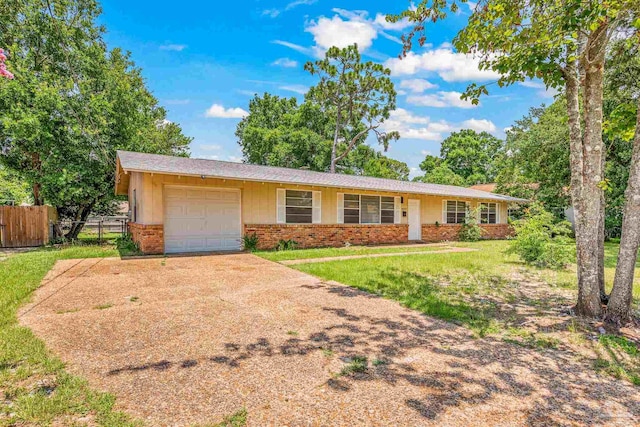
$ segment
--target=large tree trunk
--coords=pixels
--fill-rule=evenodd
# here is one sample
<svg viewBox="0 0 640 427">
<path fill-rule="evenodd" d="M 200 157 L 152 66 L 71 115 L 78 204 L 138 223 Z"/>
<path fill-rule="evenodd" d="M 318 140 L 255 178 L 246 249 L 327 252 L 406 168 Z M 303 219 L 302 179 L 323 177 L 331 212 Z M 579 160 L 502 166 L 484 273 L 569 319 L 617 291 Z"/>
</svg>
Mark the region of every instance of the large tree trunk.
<svg viewBox="0 0 640 427">
<path fill-rule="evenodd" d="M 93 204 L 85 206 L 79 207 L 78 214 L 77 212 L 75 220 L 72 224 L 70 229 L 65 236 L 65 240 L 71 241 L 76 239 L 83 228 L 88 217 L 93 207 Z"/>
<path fill-rule="evenodd" d="M 636 125 L 628 184 L 625 193 L 625 204 L 623 216 L 622 231 L 620 246 L 613 287 L 605 319 L 609 323 L 620 326 L 628 322 L 631 316 L 631 310 L 633 283 L 638 250 L 640 243 L 640 102 L 638 108 Z"/>
<path fill-rule="evenodd" d="M 603 212 L 601 182 L 603 178 L 603 143 L 602 136 L 604 61 L 607 23 L 603 24 L 590 34 L 580 60 L 581 73 L 577 73 L 575 62 L 570 62 L 567 67 L 566 89 L 570 136 L 571 160 L 571 185 L 573 204 L 575 208 L 575 221 L 578 279 L 578 296 L 575 310 L 577 314 L 586 317 L 599 317 L 602 312 L 600 297 L 600 260 L 599 253 L 600 223 Z M 584 136 L 580 125 L 579 86 L 578 74 L 585 76 L 583 80 L 584 122 Z"/>
<path fill-rule="evenodd" d="M 598 251 L 598 278 L 600 293 L 600 297 L 601 303 L 606 305 L 608 302 L 608 298 L 605 286 L 605 253 L 604 249 L 605 233 L 606 201 L 605 203 L 604 190 L 601 193 L 601 213 L 599 222 Z M 606 152 L 603 152 L 602 159 L 602 165 L 601 167 L 604 175 L 605 168 Z"/>
<path fill-rule="evenodd" d="M 336 127 L 334 133 L 334 137 L 332 147 L 331 158 L 330 169 L 330 173 L 336 173 L 337 153 L 337 147 L 339 138 L 340 120 L 341 118 L 339 110 L 338 112 L 336 122 Z"/>
</svg>

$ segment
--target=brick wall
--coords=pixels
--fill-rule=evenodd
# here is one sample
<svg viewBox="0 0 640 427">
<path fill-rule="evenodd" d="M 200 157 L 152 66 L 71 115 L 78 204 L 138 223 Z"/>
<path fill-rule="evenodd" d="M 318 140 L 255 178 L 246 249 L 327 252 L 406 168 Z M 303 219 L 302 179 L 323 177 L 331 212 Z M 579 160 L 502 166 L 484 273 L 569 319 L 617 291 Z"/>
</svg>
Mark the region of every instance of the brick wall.
<svg viewBox="0 0 640 427">
<path fill-rule="evenodd" d="M 129 232 L 132 236 L 132 240 L 137 243 L 140 250 L 145 254 L 160 254 L 164 253 L 164 247 L 163 226 L 162 224 L 154 225 L 146 225 L 130 222 L 129 224 Z"/>
<path fill-rule="evenodd" d="M 354 245 L 365 245 L 399 243 L 404 243 L 408 241 L 408 224 L 388 224 L 382 225 L 374 224 L 310 224 L 306 225 L 282 224 L 248 224 L 244 226 L 245 235 L 257 234 L 258 238 L 258 249 L 274 249 L 280 240 L 296 240 L 298 248 L 331 247 L 343 247 L 347 242 Z"/>
<path fill-rule="evenodd" d="M 458 236 L 462 225 L 456 224 L 442 224 L 438 225 L 432 224 L 422 224 L 422 240 L 426 242 L 453 241 L 458 240 Z M 481 224 L 480 226 L 484 231 L 482 237 L 484 239 L 504 239 L 511 236 L 513 234 L 513 230 L 511 226 L 507 224 Z"/>
</svg>

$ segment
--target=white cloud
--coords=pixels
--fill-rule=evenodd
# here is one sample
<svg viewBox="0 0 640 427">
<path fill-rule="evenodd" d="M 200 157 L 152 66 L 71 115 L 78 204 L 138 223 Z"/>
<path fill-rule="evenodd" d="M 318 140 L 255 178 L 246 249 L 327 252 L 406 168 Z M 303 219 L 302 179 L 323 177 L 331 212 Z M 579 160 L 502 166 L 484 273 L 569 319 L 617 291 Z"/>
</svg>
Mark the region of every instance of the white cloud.
<svg viewBox="0 0 640 427">
<path fill-rule="evenodd" d="M 417 115 L 403 108 L 398 108 L 390 113 L 390 117 L 382 125 L 383 131 L 398 131 L 403 139 L 416 139 L 432 141 L 442 141 L 449 133 L 463 129 L 468 128 L 475 130 L 479 132 L 486 131 L 490 133 L 496 134 L 498 130 L 494 123 L 485 119 L 469 119 L 459 123 L 451 123 L 444 120 L 437 121 L 433 121 L 427 116 Z M 432 153 L 424 149 L 421 154 L 425 156 Z"/>
<path fill-rule="evenodd" d="M 310 54 L 314 51 L 310 48 L 306 47 L 293 43 L 281 40 L 273 40 L 272 43 L 281 45 L 289 48 L 301 53 L 306 54 Z"/>
<path fill-rule="evenodd" d="M 248 112 L 239 107 L 233 108 L 225 108 L 219 104 L 213 104 L 205 113 L 205 117 L 212 118 L 241 118 L 249 114 Z"/>
<path fill-rule="evenodd" d="M 173 51 L 181 51 L 187 48 L 187 45 L 181 44 L 165 44 L 167 45 L 163 45 L 159 46 L 160 50 Z"/>
<path fill-rule="evenodd" d="M 402 108 L 398 108 L 390 113 L 390 117 L 381 125 L 385 131 L 399 131 L 401 138 L 426 140 L 435 141 L 439 141 L 443 139 L 442 132 L 454 130 L 450 125 L 443 121 L 437 122 L 432 122 L 429 117 L 416 115 Z"/>
<path fill-rule="evenodd" d="M 477 4 L 477 2 L 468 1 L 467 3 L 466 3 L 469 9 L 472 13 L 475 11 Z"/>
<path fill-rule="evenodd" d="M 243 161 L 242 157 L 230 155 L 227 159 L 231 162 L 241 163 Z"/>
<path fill-rule="evenodd" d="M 415 24 L 410 22 L 408 18 L 404 18 L 394 23 L 388 22 L 386 20 L 386 15 L 379 13 L 375 17 L 374 21 L 377 25 L 386 30 L 401 31 Z"/>
<path fill-rule="evenodd" d="M 218 144 L 200 144 L 196 147 L 199 149 L 203 151 L 218 151 L 222 149 L 222 146 Z"/>
<path fill-rule="evenodd" d="M 472 108 L 477 107 L 470 102 L 472 101 L 463 100 L 459 97 L 463 94 L 453 91 L 448 92 L 444 91 L 440 91 L 434 94 L 413 95 L 406 98 L 407 102 L 414 105 L 431 107 L 442 108 L 448 107 L 465 108 Z"/>
<path fill-rule="evenodd" d="M 350 20 L 343 20 L 340 16 L 336 15 L 331 18 L 321 17 L 316 21 L 310 21 L 305 30 L 313 35 L 314 40 L 316 44 L 315 48 L 318 54 L 322 53 L 333 46 L 344 48 L 357 42 L 360 51 L 364 51 L 372 45 L 374 39 L 377 38 L 377 32 L 369 22 L 356 17 Z"/>
<path fill-rule="evenodd" d="M 298 62 L 285 57 L 284 58 L 280 58 L 276 60 L 272 63 L 272 65 L 279 66 L 287 68 L 293 68 L 298 66 Z"/>
<path fill-rule="evenodd" d="M 483 119 L 475 119 L 471 118 L 462 122 L 462 127 L 474 130 L 478 132 L 485 132 L 494 133 L 498 130 L 495 124 L 489 120 Z"/>
<path fill-rule="evenodd" d="M 296 93 L 301 94 L 303 95 L 307 93 L 308 89 L 306 86 L 293 84 L 294 85 L 285 85 L 279 86 L 279 89 Z"/>
<path fill-rule="evenodd" d="M 421 150 L 421 154 L 426 157 L 426 156 L 433 155 L 431 151 L 427 150 Z"/>
<path fill-rule="evenodd" d="M 402 80 L 399 85 L 401 88 L 405 88 L 410 90 L 415 93 L 421 93 L 429 89 L 437 88 L 438 86 L 424 79 L 408 79 L 406 80 Z"/>
<path fill-rule="evenodd" d="M 271 18 L 274 18 L 280 15 L 280 10 L 276 9 L 264 9 L 262 13 L 263 16 L 267 16 Z"/>
<path fill-rule="evenodd" d="M 431 49 L 419 54 L 410 51 L 405 58 L 391 58 L 384 63 L 385 66 L 391 69 L 392 75 L 398 76 L 405 75 L 412 75 L 421 72 L 430 72 L 438 74 L 442 79 L 448 82 L 467 81 L 473 80 L 478 81 L 485 81 L 499 78 L 499 74 L 490 70 L 481 70 L 478 68 L 479 60 L 470 55 L 454 52 L 450 45 L 443 45 L 435 49 Z"/>
<path fill-rule="evenodd" d="M 280 15 L 284 11 L 288 11 L 298 6 L 303 5 L 309 5 L 313 4 L 318 0 L 294 0 L 289 3 L 282 9 L 275 9 L 277 8 L 263 10 L 262 15 L 267 16 L 271 18 L 275 18 Z"/>
</svg>

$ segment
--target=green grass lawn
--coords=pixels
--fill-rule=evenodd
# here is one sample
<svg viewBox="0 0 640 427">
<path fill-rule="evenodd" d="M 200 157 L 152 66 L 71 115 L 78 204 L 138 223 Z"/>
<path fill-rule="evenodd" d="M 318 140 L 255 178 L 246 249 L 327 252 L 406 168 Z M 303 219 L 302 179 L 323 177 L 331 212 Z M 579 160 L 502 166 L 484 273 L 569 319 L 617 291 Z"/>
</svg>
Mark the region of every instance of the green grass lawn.
<svg viewBox="0 0 640 427">
<path fill-rule="evenodd" d="M 378 247 L 352 246 L 350 247 L 310 249 L 305 249 L 281 251 L 257 251 L 255 254 L 272 261 L 278 261 L 308 259 L 344 256 L 378 254 L 412 252 L 428 252 L 445 249 L 444 246 L 405 247 Z"/>
<path fill-rule="evenodd" d="M 0 426 L 31 425 L 76 425 L 78 417 L 88 417 L 100 426 L 129 426 L 138 424 L 122 413 L 114 410 L 115 399 L 112 395 L 91 390 L 84 380 L 66 373 L 63 362 L 50 354 L 43 342 L 34 336 L 30 329 L 20 326 L 17 319 L 17 308 L 27 301 L 57 260 L 69 259 L 119 256 L 118 250 L 111 245 L 97 246 L 84 245 L 64 247 L 60 249 L 48 248 L 11 256 L 0 264 L 0 392 Z"/>
<path fill-rule="evenodd" d="M 409 257 L 368 258 L 317 263 L 298 264 L 293 267 L 326 280 L 333 280 L 387 298 L 395 300 L 412 309 L 467 327 L 478 337 L 493 335 L 512 343 L 540 349 L 554 349 L 565 340 L 587 343 L 586 336 L 594 331 L 573 325 L 560 330 L 547 332 L 544 327 L 534 330 L 520 326 L 538 318 L 543 318 L 549 314 L 557 316 L 561 308 L 568 308 L 573 304 L 577 285 L 575 265 L 559 272 L 525 266 L 516 255 L 505 254 L 509 241 L 454 242 L 454 246 L 476 248 L 477 252 L 468 253 L 415 254 Z M 597 369 L 640 385 L 640 352 L 628 350 L 637 346 L 625 338 L 602 335 L 589 349 Z M 609 290 L 612 284 L 618 247 L 616 243 L 607 243 L 606 248 L 606 277 Z M 635 305 L 640 298 L 640 270 L 637 270 L 634 289 Z M 517 310 L 516 306 L 529 306 L 528 316 Z M 305 258 L 313 258 L 312 249 L 305 252 Z"/>
</svg>

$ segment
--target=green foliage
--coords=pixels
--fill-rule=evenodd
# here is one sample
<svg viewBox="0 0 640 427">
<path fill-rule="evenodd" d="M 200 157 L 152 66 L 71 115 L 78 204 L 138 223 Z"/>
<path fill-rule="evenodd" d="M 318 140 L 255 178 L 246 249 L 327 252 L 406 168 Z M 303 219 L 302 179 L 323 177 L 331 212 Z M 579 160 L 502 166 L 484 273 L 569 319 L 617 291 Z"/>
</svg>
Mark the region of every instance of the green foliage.
<svg viewBox="0 0 640 427">
<path fill-rule="evenodd" d="M 275 248 L 276 251 L 288 251 L 296 249 L 297 245 L 297 242 L 293 240 L 289 239 L 289 240 L 280 239 Z"/>
<path fill-rule="evenodd" d="M 333 133 L 335 129 L 335 121 L 330 112 L 322 110 L 319 105 L 309 102 L 298 105 L 295 98 L 282 98 L 266 93 L 261 96 L 256 95 L 249 103 L 249 114 L 240 121 L 236 129 L 236 135 L 245 159 L 248 163 L 292 168 L 301 168 L 316 171 L 325 171 L 330 170 Z M 347 155 L 338 161 L 336 168 L 341 173 L 396 179 L 408 179 L 409 169 L 405 163 L 386 157 L 365 144 L 363 140 L 358 140 Z M 343 140 L 337 146 L 338 151 L 345 151 L 348 147 Z"/>
<path fill-rule="evenodd" d="M 243 237 L 243 245 L 244 249 L 252 252 L 256 250 L 259 242 L 259 238 L 257 234 L 255 233 L 251 233 L 253 234 L 245 234 Z"/>
<path fill-rule="evenodd" d="M 480 227 L 478 219 L 478 209 L 472 211 L 468 209 L 466 214 L 464 223 L 461 226 L 458 236 L 460 241 L 472 242 L 477 241 L 481 239 L 483 234 L 483 229 Z"/>
<path fill-rule="evenodd" d="M 140 255 L 142 254 L 138 246 L 133 240 L 130 234 L 125 234 L 127 235 L 117 237 L 115 241 L 116 246 L 121 256 L 125 256 Z"/>
<path fill-rule="evenodd" d="M 570 262 L 574 261 L 575 255 L 574 249 L 568 236 L 571 231 L 569 222 L 563 221 L 558 222 L 556 218 L 539 204 L 534 204 L 526 210 L 524 218 L 512 222 L 517 236 L 511 242 L 508 252 L 516 254 L 526 263 L 542 268 L 561 269 L 565 268 Z"/>
<path fill-rule="evenodd" d="M 6 46 L 10 53 L 10 67 L 15 73 L 15 79 L 0 82 L 0 162 L 17 173 L 33 190 L 33 199 L 36 204 L 48 203 L 58 208 L 60 216 L 84 220 L 95 207 L 116 203 L 113 187 L 115 180 L 115 154 L 117 149 L 166 154 L 186 155 L 190 139 L 182 135 L 178 125 L 166 121 L 166 113 L 146 87 L 141 72 L 130 59 L 129 54 L 117 49 L 107 52 L 102 36 L 105 30 L 96 23 L 100 12 L 97 2 L 90 0 L 53 0 L 47 3 L 33 1 L 17 2 L 14 8 L 1 8 L 0 46 Z M 71 228 L 66 238 L 74 239 L 80 231 L 81 226 Z"/>
<path fill-rule="evenodd" d="M 0 165 L 0 205 L 9 204 L 19 205 L 22 203 L 30 201 L 30 191 L 27 183 L 22 180 L 11 171 Z"/>
<path fill-rule="evenodd" d="M 42 342 L 28 328 L 18 325 L 17 308 L 29 299 L 33 291 L 39 287 L 43 278 L 57 260 L 68 259 L 117 256 L 118 252 L 111 247 L 87 246 L 69 246 L 62 249 L 44 249 L 12 256 L 0 263 L 0 349 L 0 389 L 5 391 L 0 407 L 3 425 L 51 425 L 65 419 L 69 424 L 91 412 L 95 424 L 105 426 L 140 426 L 115 408 L 115 399 L 112 395 L 92 390 L 84 379 L 66 373 L 63 362 L 51 355 Z M 29 384 L 37 384 L 41 381 L 43 385 L 40 392 L 30 389 Z M 45 387 L 51 387 L 53 392 L 47 394 L 41 390 Z"/>
<path fill-rule="evenodd" d="M 416 180 L 424 182 L 464 186 L 476 184 L 494 182 L 503 156 L 503 142 L 486 132 L 478 132 L 468 129 L 454 132 L 442 142 L 440 156 L 427 155 L 424 161 L 419 166 L 426 174 Z"/>
<path fill-rule="evenodd" d="M 364 141 L 370 132 L 374 133 L 378 141 L 386 151 L 390 141 L 399 139 L 399 132 L 386 132 L 379 129 L 381 125 L 389 116 L 391 110 L 395 109 L 396 95 L 390 76 L 390 69 L 370 61 L 362 62 L 358 47 L 354 44 L 341 49 L 334 46 L 327 50 L 324 59 L 306 63 L 304 68 L 312 74 L 319 77 L 320 81 L 310 89 L 305 97 L 306 101 L 319 106 L 321 110 L 334 120 L 330 171 L 334 173 L 337 162 L 346 157 L 355 145 Z M 340 142 L 346 142 L 346 148 L 339 147 Z"/>
<path fill-rule="evenodd" d="M 368 367 L 368 358 L 365 356 L 352 356 L 348 364 L 344 366 L 340 372 L 340 375 L 349 375 L 355 373 L 363 373 L 367 371 Z"/>
</svg>

